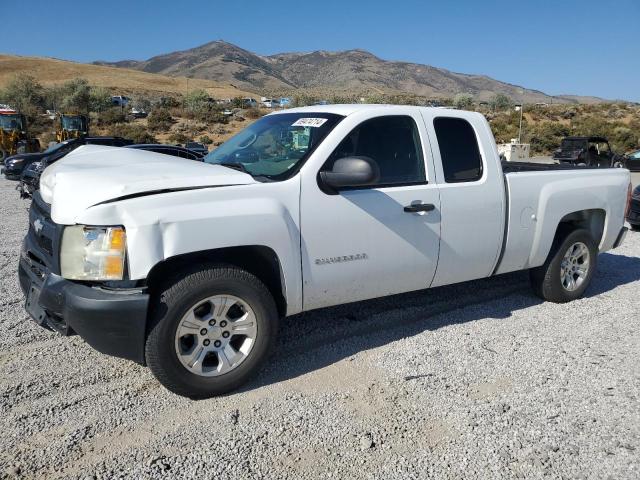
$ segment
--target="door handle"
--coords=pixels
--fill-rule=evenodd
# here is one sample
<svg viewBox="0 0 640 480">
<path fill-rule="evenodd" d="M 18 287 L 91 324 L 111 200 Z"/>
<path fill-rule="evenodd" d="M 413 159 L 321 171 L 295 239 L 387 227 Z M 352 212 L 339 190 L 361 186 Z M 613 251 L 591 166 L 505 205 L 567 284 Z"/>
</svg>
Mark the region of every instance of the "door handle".
<svg viewBox="0 0 640 480">
<path fill-rule="evenodd" d="M 435 205 L 431 204 L 418 203 L 414 204 L 408 205 L 404 207 L 404 212 L 412 213 L 423 212 L 429 212 L 434 210 L 435 209 Z"/>
</svg>

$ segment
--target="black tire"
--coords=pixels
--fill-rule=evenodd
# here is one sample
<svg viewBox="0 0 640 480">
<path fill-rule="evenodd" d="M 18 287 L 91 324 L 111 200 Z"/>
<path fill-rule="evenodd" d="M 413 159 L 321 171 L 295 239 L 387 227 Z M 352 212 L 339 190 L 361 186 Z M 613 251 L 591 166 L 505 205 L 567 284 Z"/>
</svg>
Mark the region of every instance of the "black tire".
<svg viewBox="0 0 640 480">
<path fill-rule="evenodd" d="M 530 281 L 535 294 L 545 300 L 557 303 L 565 303 L 581 297 L 592 279 L 597 265 L 597 246 L 589 231 L 582 229 L 577 229 L 572 231 L 562 232 L 557 235 L 547 259 L 543 265 L 530 270 Z M 590 258 L 586 276 L 582 284 L 574 290 L 569 290 L 564 287 L 561 280 L 561 264 L 568 249 L 577 242 L 583 243 L 588 249 Z"/>
<path fill-rule="evenodd" d="M 247 382 L 262 366 L 274 342 L 277 332 L 279 317 L 273 297 L 261 281 L 253 275 L 237 267 L 224 265 L 206 265 L 186 272 L 167 284 L 152 298 L 150 324 L 145 347 L 146 362 L 155 377 L 169 390 L 179 395 L 195 399 L 206 398 L 227 393 Z M 245 359 L 236 367 L 227 373 L 219 376 L 209 377 L 198 375 L 188 370 L 179 360 L 175 347 L 175 334 L 184 313 L 200 301 L 214 295 L 226 295 L 239 297 L 250 306 L 255 314 L 258 334 L 251 350 Z"/>
</svg>

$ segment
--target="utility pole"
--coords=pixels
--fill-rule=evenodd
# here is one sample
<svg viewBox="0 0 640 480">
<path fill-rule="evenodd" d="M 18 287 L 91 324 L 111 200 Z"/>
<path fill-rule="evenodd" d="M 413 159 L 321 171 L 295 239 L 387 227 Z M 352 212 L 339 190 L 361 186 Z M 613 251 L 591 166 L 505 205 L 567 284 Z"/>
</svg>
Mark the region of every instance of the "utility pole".
<svg viewBox="0 0 640 480">
<path fill-rule="evenodd" d="M 522 104 L 519 105 L 520 111 L 519 131 L 518 139 L 518 143 L 521 144 L 522 142 L 522 129 L 523 113 L 523 109 L 524 105 Z"/>
</svg>

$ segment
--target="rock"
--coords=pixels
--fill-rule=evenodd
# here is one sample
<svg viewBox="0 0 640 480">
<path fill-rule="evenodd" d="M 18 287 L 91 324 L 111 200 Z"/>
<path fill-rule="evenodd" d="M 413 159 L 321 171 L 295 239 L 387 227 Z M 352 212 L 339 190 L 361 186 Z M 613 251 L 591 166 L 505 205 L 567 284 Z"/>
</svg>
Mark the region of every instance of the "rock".
<svg viewBox="0 0 640 480">
<path fill-rule="evenodd" d="M 370 449 L 374 447 L 374 443 L 372 437 L 370 433 L 367 433 L 360 437 L 360 450 L 363 451 Z"/>
</svg>

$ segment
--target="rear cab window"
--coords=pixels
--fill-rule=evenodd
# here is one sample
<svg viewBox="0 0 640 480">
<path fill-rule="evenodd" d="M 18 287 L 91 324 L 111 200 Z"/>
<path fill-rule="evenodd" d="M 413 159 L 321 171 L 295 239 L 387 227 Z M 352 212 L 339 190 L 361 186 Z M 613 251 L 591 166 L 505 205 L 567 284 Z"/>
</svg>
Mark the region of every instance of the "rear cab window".
<svg viewBox="0 0 640 480">
<path fill-rule="evenodd" d="M 476 134 L 471 124 L 466 119 L 450 117 L 436 117 L 433 122 L 442 163 L 446 183 L 458 183 L 479 181 L 482 177 L 483 171 L 483 163 Z"/>
</svg>

